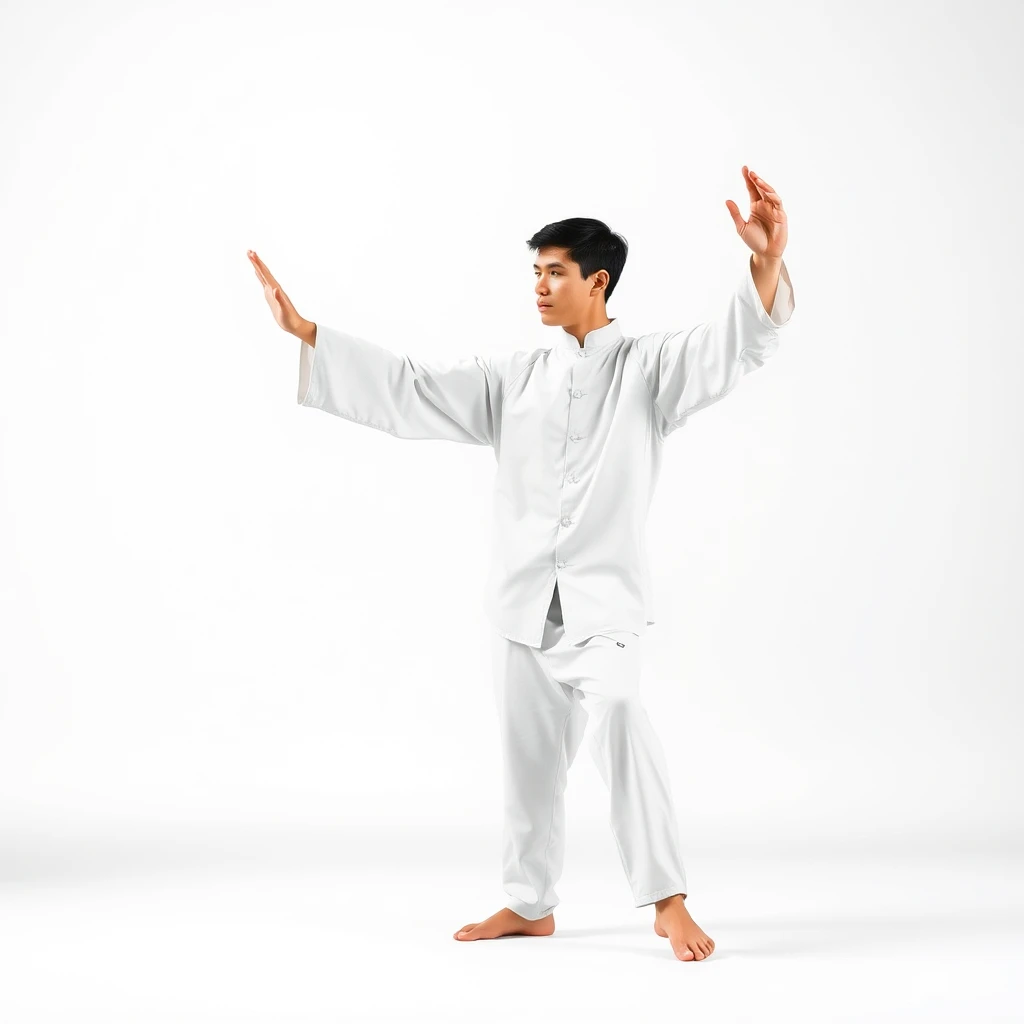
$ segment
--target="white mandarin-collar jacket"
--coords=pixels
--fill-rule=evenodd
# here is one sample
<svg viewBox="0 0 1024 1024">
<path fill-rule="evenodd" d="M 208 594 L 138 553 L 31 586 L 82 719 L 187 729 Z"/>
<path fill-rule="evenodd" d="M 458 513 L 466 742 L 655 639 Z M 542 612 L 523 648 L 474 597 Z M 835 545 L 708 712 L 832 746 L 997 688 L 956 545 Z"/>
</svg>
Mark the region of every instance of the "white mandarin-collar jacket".
<svg viewBox="0 0 1024 1024">
<path fill-rule="evenodd" d="M 487 616 L 502 636 L 539 648 L 553 588 L 558 585 L 566 637 L 573 643 L 607 630 L 626 629 L 641 635 L 656 621 L 645 534 L 648 511 L 659 476 L 666 439 L 694 413 L 721 399 L 777 350 L 779 329 L 789 321 L 796 302 L 784 261 L 770 317 L 756 291 L 749 259 L 740 283 L 720 316 L 687 329 L 626 336 L 617 318 L 585 335 L 582 347 L 573 335 L 559 327 L 553 347 L 427 362 L 412 355 L 398 355 L 370 341 L 318 323 L 314 347 L 301 341 L 298 403 L 407 439 L 440 439 L 494 447 L 496 463 L 490 571 L 484 595 Z"/>
</svg>

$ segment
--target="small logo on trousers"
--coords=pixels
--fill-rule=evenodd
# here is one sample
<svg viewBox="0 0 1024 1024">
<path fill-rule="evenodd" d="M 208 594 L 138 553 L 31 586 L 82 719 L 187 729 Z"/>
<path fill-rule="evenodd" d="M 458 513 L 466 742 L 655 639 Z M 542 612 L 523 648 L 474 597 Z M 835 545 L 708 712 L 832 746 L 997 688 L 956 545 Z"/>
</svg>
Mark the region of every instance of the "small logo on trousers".
<svg viewBox="0 0 1024 1024">
<path fill-rule="evenodd" d="M 624 643 L 617 641 L 616 640 L 617 646 L 622 647 L 626 646 L 625 645 Z"/>
</svg>

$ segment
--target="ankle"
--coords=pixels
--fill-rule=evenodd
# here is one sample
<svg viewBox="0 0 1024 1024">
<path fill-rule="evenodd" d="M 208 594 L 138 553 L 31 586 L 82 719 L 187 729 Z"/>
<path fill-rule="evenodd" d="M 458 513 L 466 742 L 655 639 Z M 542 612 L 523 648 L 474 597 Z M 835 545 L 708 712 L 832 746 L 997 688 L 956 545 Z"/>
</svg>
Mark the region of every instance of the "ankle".
<svg viewBox="0 0 1024 1024">
<path fill-rule="evenodd" d="M 685 903 L 685 896 L 681 894 L 674 894 L 674 895 L 664 898 L 655 902 L 656 911 L 660 911 L 668 908 L 672 906 L 684 907 Z"/>
</svg>

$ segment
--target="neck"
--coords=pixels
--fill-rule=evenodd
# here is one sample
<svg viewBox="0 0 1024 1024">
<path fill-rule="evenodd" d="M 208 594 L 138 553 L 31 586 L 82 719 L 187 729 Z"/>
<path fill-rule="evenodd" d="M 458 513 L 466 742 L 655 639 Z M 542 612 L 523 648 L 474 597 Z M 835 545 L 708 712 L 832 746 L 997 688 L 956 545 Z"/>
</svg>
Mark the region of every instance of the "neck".
<svg viewBox="0 0 1024 1024">
<path fill-rule="evenodd" d="M 581 348 L 584 344 L 584 340 L 587 334 L 593 331 L 609 325 L 612 321 L 603 312 L 601 315 L 593 319 L 570 325 L 564 325 L 563 330 L 568 334 L 573 336 Z"/>
</svg>

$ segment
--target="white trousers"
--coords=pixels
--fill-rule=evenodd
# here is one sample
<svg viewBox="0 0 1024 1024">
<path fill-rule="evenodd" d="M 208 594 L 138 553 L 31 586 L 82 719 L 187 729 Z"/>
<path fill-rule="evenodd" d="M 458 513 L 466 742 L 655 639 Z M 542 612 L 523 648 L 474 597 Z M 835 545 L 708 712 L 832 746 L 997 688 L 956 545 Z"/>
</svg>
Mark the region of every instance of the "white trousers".
<svg viewBox="0 0 1024 1024">
<path fill-rule="evenodd" d="M 632 631 L 606 631 L 572 646 L 565 643 L 558 589 L 556 584 L 540 649 L 494 634 L 493 675 L 502 749 L 504 815 L 502 845 L 502 882 L 509 909 L 532 921 L 548 915 L 559 901 L 554 888 L 561 876 L 565 849 L 564 795 L 568 773 L 590 721 L 590 750 L 610 796 L 610 823 L 636 908 L 687 891 L 677 823 L 664 751 L 639 696 L 642 638 Z"/>
</svg>

